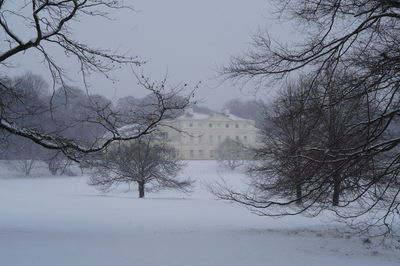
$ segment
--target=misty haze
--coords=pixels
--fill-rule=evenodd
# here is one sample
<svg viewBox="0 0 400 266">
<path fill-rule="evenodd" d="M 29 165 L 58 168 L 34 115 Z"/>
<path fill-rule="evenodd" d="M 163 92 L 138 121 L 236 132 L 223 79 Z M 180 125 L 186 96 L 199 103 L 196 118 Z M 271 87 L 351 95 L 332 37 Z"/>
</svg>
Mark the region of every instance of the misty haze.
<svg viewBox="0 0 400 266">
<path fill-rule="evenodd" d="M 363 265 L 400 265 L 400 0 L 321 0 L 188 1 L 100 0 L 0 0 L 0 63 L 0 265 L 10 266 L 203 265 L 228 266 L 261 265 Z"/>
</svg>

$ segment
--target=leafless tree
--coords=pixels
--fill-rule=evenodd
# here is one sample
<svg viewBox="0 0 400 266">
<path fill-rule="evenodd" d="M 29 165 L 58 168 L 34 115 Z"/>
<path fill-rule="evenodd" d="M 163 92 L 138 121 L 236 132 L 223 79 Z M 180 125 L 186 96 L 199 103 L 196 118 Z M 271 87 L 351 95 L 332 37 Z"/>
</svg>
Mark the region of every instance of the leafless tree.
<svg viewBox="0 0 400 266">
<path fill-rule="evenodd" d="M 145 196 L 145 190 L 176 189 L 188 192 L 194 181 L 187 179 L 179 179 L 177 176 L 183 165 L 181 161 L 176 158 L 174 149 L 168 146 L 165 142 L 158 138 L 148 136 L 128 143 L 123 143 L 112 145 L 109 148 L 94 165 L 94 171 L 91 175 L 89 184 L 93 185 L 104 191 L 106 191 L 116 185 L 123 184 L 137 184 L 140 199 Z"/>
<path fill-rule="evenodd" d="M 21 169 L 27 177 L 28 176 L 29 176 L 34 165 L 36 161 L 33 159 L 27 159 L 19 161 L 18 162 Z"/>
<path fill-rule="evenodd" d="M 352 78 L 347 71 L 339 72 L 338 68 L 335 72 L 325 69 L 317 79 L 312 75 L 300 78 L 297 84 L 288 84 L 275 101 L 267 110 L 265 128 L 263 132 L 264 146 L 257 151 L 257 161 L 249 170 L 251 184 L 250 189 L 243 192 L 233 190 L 223 184 L 214 189 L 214 193 L 223 198 L 244 204 L 260 215 L 274 216 L 295 215 L 301 213 L 314 216 L 325 210 L 332 210 L 339 217 L 354 223 L 364 229 L 378 226 L 384 228 L 383 233 L 390 233 L 398 220 L 398 202 L 397 195 L 400 188 L 398 180 L 399 166 L 391 164 L 398 159 L 398 147 L 384 152 L 357 152 L 367 145 L 375 145 L 386 141 L 390 142 L 397 133 L 382 129 L 386 123 L 376 124 L 369 129 L 381 133 L 374 140 L 370 139 L 371 132 L 358 124 L 368 121 L 370 113 L 379 113 L 381 106 L 377 100 L 371 101 L 368 95 L 358 93 L 347 86 L 347 82 Z"/>
<path fill-rule="evenodd" d="M 358 1 L 344 0 L 326 0 L 322 1 L 300 0 L 286 1 L 274 1 L 279 11 L 280 17 L 296 23 L 298 32 L 303 34 L 304 38 L 301 42 L 287 45 L 273 41 L 268 34 L 261 33 L 254 36 L 253 46 L 248 53 L 236 57 L 223 71 L 227 78 L 259 81 L 261 85 L 265 85 L 272 80 L 279 81 L 289 76 L 296 76 L 301 72 L 312 73 L 314 81 L 325 74 L 325 70 L 329 70 L 333 77 L 336 71 L 347 72 L 346 79 L 342 80 L 342 86 L 351 96 L 358 95 L 367 97 L 369 102 L 379 103 L 379 113 L 370 112 L 367 120 L 359 122 L 356 126 L 369 132 L 367 143 L 355 150 L 347 151 L 348 155 L 385 152 L 399 145 L 400 140 L 398 136 L 373 145 L 367 145 L 379 137 L 399 115 L 400 110 L 399 101 L 399 42 L 400 5 L 399 1 L 385 0 L 364 0 Z M 386 125 L 377 130 L 370 130 L 381 124 Z M 349 97 L 344 94 L 340 100 L 344 100 Z"/>
<path fill-rule="evenodd" d="M 123 66 L 131 67 L 141 65 L 141 60 L 137 57 L 92 47 L 74 39 L 72 24 L 87 19 L 97 17 L 110 18 L 113 11 L 120 9 L 133 9 L 119 0 L 46 0 L 16 1 L 2 0 L 0 4 L 0 29 L 2 33 L 0 60 L 2 67 L 9 68 L 18 54 L 22 54 L 28 51 L 34 51 L 48 68 L 53 80 L 53 90 L 60 86 L 63 93 L 68 96 L 73 92 L 67 83 L 68 77 L 60 60 L 50 52 L 55 48 L 64 52 L 65 56 L 77 60 L 83 83 L 87 87 L 86 78 L 89 74 L 96 73 L 101 74 L 106 78 L 112 78 L 111 72 Z M 155 126 L 168 116 L 168 112 L 185 108 L 189 99 L 185 97 L 183 101 L 174 101 L 174 96 L 181 92 L 185 86 L 167 87 L 166 80 L 156 83 L 143 76 L 138 75 L 138 85 L 147 89 L 154 95 L 156 102 L 152 104 L 151 112 L 138 111 L 131 117 L 126 117 L 112 109 L 111 103 L 105 104 L 91 97 L 87 108 L 91 110 L 84 120 L 88 123 L 100 125 L 105 130 L 111 132 L 110 139 L 104 142 L 82 143 L 73 138 L 37 125 L 27 125 L 15 118 L 24 115 L 18 110 L 14 110 L 12 103 L 24 101 L 17 88 L 2 72 L 0 87 L 0 130 L 28 139 L 45 148 L 53 150 L 59 150 L 72 160 L 80 160 L 86 153 L 101 151 L 113 141 L 130 140 L 139 138 L 154 130 Z M 126 121 L 141 124 L 137 131 L 131 135 L 122 137 L 117 130 Z M 49 98 L 50 103 L 44 106 L 50 108 L 53 118 L 55 111 L 52 104 L 53 97 Z M 35 113 L 41 110 L 30 110 Z"/>
<path fill-rule="evenodd" d="M 16 160 L 18 167 L 26 176 L 30 175 L 31 171 L 39 161 L 43 159 L 45 154 L 44 149 L 37 145 L 36 145 L 29 140 L 17 137 L 13 137 L 12 140 L 7 140 L 9 145 L 7 149 L 8 155 L 8 159 L 12 159 Z"/>
<path fill-rule="evenodd" d="M 312 183 L 312 178 L 318 169 L 302 156 L 311 154 L 305 152 L 305 148 L 313 142 L 316 142 L 317 132 L 315 132 L 315 127 L 317 123 L 317 116 L 314 115 L 319 112 L 318 108 L 311 99 L 315 99 L 315 93 L 310 97 L 310 92 L 302 87 L 306 81 L 303 77 L 297 84 L 293 83 L 289 83 L 286 89 L 282 90 L 276 100 L 265 108 L 264 117 L 264 125 L 261 133 L 263 146 L 256 149 L 256 162 L 249 167 L 248 171 L 252 181 L 252 186 L 262 193 L 268 193 L 270 198 L 279 196 L 288 199 L 291 203 L 302 204 L 305 187 L 307 182 Z"/>
<path fill-rule="evenodd" d="M 250 150 L 243 144 L 239 141 L 234 140 L 229 137 L 220 144 L 216 150 L 216 157 L 220 165 L 227 166 L 232 170 L 233 170 L 242 165 L 244 165 L 245 161 L 250 159 Z"/>
</svg>

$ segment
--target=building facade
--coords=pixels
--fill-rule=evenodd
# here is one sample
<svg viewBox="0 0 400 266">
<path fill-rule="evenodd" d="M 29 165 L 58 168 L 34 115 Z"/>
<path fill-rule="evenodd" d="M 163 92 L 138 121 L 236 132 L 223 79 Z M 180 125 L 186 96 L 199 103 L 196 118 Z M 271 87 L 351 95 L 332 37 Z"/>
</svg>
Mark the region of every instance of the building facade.
<svg viewBox="0 0 400 266">
<path fill-rule="evenodd" d="M 209 115 L 193 112 L 193 108 L 188 108 L 183 115 L 173 120 L 167 122 L 166 125 L 160 127 L 163 137 L 169 141 L 170 145 L 176 149 L 178 157 L 185 160 L 215 160 L 218 147 L 223 141 L 229 138 L 242 143 L 248 147 L 255 147 L 257 144 L 257 130 L 255 126 L 255 121 L 246 119 L 240 118 L 231 114 L 226 110 L 222 113 L 217 113 Z"/>
</svg>

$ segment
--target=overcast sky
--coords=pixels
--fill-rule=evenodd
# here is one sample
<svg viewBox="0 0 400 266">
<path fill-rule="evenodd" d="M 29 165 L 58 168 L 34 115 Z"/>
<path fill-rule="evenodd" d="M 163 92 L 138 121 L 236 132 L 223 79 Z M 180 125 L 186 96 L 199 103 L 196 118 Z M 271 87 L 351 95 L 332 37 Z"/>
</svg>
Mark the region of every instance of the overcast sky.
<svg viewBox="0 0 400 266">
<path fill-rule="evenodd" d="M 260 29 L 268 28 L 275 36 L 283 33 L 276 21 L 270 20 L 271 15 L 267 0 L 205 0 L 199 1 L 177 0 L 160 1 L 150 0 L 132 0 L 125 3 L 133 3 L 138 12 L 120 11 L 113 14 L 116 20 L 111 22 L 97 19 L 85 20 L 73 25 L 75 37 L 97 47 L 112 49 L 117 49 L 121 52 L 127 51 L 148 61 L 144 66 L 136 71 L 146 73 L 154 79 L 161 79 L 167 72 L 170 84 L 175 84 L 181 81 L 193 86 L 199 81 L 203 82 L 196 93 L 196 99 L 205 100 L 202 104 L 214 108 L 218 108 L 227 100 L 234 98 L 254 99 L 254 91 L 249 85 L 245 90 L 238 86 L 234 87 L 232 83 L 226 82 L 220 85 L 216 77 L 218 67 L 228 63 L 230 57 L 246 50 L 251 40 L 251 34 L 256 32 Z M 119 81 L 114 84 L 98 76 L 90 77 L 91 92 L 102 94 L 109 98 L 115 99 L 129 95 L 141 97 L 146 93 L 138 87 L 130 69 L 125 69 L 115 74 Z M 27 69 L 42 75 L 49 75 L 42 66 L 37 64 L 37 58 L 29 52 L 17 61 L 24 63 L 12 73 L 21 73 Z M 77 73 L 77 66 L 66 60 L 71 77 Z M 256 96 L 265 98 L 270 96 L 264 91 Z M 78 81 L 74 85 L 82 87 Z"/>
</svg>

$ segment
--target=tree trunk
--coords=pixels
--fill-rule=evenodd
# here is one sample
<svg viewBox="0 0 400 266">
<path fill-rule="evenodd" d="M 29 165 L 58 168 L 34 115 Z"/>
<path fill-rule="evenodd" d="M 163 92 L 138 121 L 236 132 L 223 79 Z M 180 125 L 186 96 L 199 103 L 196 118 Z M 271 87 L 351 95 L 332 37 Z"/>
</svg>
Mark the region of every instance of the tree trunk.
<svg viewBox="0 0 400 266">
<path fill-rule="evenodd" d="M 144 191 L 145 187 L 145 183 L 143 182 L 138 182 L 139 198 L 144 198 L 145 194 L 145 189 Z"/>
<path fill-rule="evenodd" d="M 22 165 L 23 165 L 22 167 L 26 176 L 29 176 L 32 169 L 35 161 L 32 159 L 26 159 L 28 160 L 23 160 Z"/>
<path fill-rule="evenodd" d="M 337 206 L 339 205 L 340 189 L 341 180 L 340 179 L 340 175 L 339 175 L 336 173 L 335 172 L 334 179 L 333 197 L 332 204 L 333 206 Z"/>
<path fill-rule="evenodd" d="M 296 187 L 296 204 L 301 204 L 302 202 L 302 189 L 300 184 L 297 184 Z"/>
<path fill-rule="evenodd" d="M 52 160 L 48 162 L 48 168 L 50 172 L 52 175 L 56 175 L 58 170 L 58 168 L 57 163 Z"/>
</svg>

